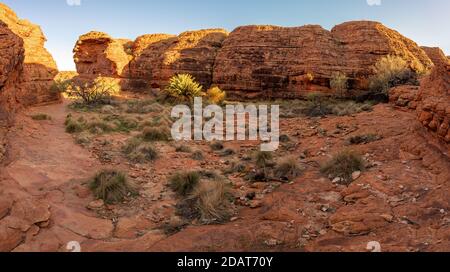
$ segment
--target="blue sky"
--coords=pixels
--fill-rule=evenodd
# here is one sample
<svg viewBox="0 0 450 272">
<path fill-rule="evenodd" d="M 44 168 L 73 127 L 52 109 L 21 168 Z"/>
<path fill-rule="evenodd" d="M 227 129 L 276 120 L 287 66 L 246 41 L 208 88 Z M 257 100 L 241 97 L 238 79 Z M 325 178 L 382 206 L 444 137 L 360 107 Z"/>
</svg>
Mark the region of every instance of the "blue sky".
<svg viewBox="0 0 450 272">
<path fill-rule="evenodd" d="M 231 30 L 240 25 L 257 24 L 271 24 L 285 26 L 298 26 L 306 24 L 319 24 L 328 29 L 344 21 L 365 19 L 379 21 L 417 42 L 421 45 L 436 46 L 443 48 L 446 54 L 450 54 L 450 0 L 444 0 L 121 0 L 6 0 L 1 1 L 14 9 L 19 16 L 40 25 L 48 39 L 46 46 L 56 59 L 60 70 L 75 70 L 72 58 L 72 50 L 78 36 L 92 30 L 104 31 L 117 38 L 128 38 L 133 39 L 142 34 L 157 33 L 165 33 L 176 34 L 188 30 L 219 27 Z M 81 1 L 81 5 L 68 5 L 77 1 Z"/>
</svg>

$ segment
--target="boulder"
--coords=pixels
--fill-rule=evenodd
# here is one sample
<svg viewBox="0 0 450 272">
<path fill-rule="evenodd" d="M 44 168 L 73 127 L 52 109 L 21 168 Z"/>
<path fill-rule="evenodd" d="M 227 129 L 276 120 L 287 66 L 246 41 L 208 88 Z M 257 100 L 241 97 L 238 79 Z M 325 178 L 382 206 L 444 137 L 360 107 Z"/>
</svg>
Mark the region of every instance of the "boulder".
<svg viewBox="0 0 450 272">
<path fill-rule="evenodd" d="M 59 94 L 49 91 L 57 72 L 57 66 L 49 52 L 44 47 L 46 40 L 39 26 L 33 24 L 25 20 L 21 20 L 17 16 L 10 8 L 3 4 L 0 4 L 0 46 L 0 118 L 4 119 L 10 115 L 21 106 L 26 106 L 55 101 L 59 101 Z"/>
</svg>

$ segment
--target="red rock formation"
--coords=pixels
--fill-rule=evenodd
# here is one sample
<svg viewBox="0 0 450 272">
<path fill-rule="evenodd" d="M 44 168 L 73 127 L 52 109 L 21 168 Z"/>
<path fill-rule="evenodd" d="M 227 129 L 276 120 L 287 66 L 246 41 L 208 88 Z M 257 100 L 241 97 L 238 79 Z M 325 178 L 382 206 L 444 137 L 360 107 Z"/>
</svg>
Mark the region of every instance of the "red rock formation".
<svg viewBox="0 0 450 272">
<path fill-rule="evenodd" d="M 420 122 L 427 128 L 435 133 L 439 138 L 443 139 L 446 143 L 450 143 L 450 61 L 445 64 L 437 64 L 430 76 L 429 76 L 422 81 L 418 96 L 418 107 L 417 109 Z"/>
<path fill-rule="evenodd" d="M 74 57 L 78 73 L 79 73 L 81 77 L 87 77 L 89 78 L 101 75 L 115 77 L 121 77 L 124 69 L 128 64 L 131 59 L 131 41 L 123 39 L 114 39 L 102 32 L 89 32 L 79 38 L 74 49 Z"/>
<path fill-rule="evenodd" d="M 421 48 L 425 51 L 428 56 L 432 61 L 435 65 L 444 65 L 450 61 L 449 59 L 439 47 L 428 47 L 422 46 Z"/>
<path fill-rule="evenodd" d="M 366 21 L 344 23 L 337 26 L 330 32 L 318 26 L 309 26 L 289 28 L 270 26 L 252 26 L 240 27 L 233 31 L 225 42 L 217 57 L 214 72 L 214 83 L 223 89 L 231 91 L 250 92 L 262 92 L 274 96 L 287 96 L 309 92 L 313 90 L 329 91 L 329 80 L 333 72 L 338 71 L 344 72 L 350 79 L 351 88 L 367 88 L 367 79 L 372 73 L 372 67 L 382 56 L 391 55 L 401 56 L 410 63 L 411 67 L 415 69 L 429 68 L 432 64 L 429 58 L 417 44 L 379 23 Z"/>
<path fill-rule="evenodd" d="M 0 69 L 1 73 L 0 80 L 0 117 L 5 117 L 18 108 L 19 104 L 25 106 L 58 100 L 60 95 L 50 92 L 50 87 L 57 72 L 57 68 L 55 63 L 48 51 L 43 47 L 46 40 L 39 26 L 34 25 L 27 21 L 19 19 L 13 11 L 4 4 L 0 4 L 0 44 L 2 45 L 0 49 Z"/>
<path fill-rule="evenodd" d="M 113 39 L 105 33 L 97 32 L 91 32 L 80 37 L 74 50 L 77 70 L 81 77 L 91 77 L 100 75 L 124 78 L 124 87 L 135 88 L 146 87 L 150 85 L 157 87 L 164 86 L 173 75 L 180 73 L 190 73 L 201 83 L 206 86 L 211 85 L 212 81 L 212 72 L 216 54 L 227 35 L 226 30 L 216 29 L 184 32 L 178 36 L 163 34 L 142 35 L 133 42 Z"/>
<path fill-rule="evenodd" d="M 160 87 L 166 85 L 169 80 L 173 75 L 183 73 L 188 73 L 194 76 L 198 82 L 207 87 L 212 84 L 212 72 L 217 53 L 228 34 L 225 30 L 219 29 L 206 29 L 208 30 L 192 31 L 181 33 L 178 37 L 166 34 L 146 35 L 139 37 L 135 42 L 133 48 L 134 59 L 130 62 L 129 76 L 131 79 L 143 80 L 155 87 Z"/>
</svg>

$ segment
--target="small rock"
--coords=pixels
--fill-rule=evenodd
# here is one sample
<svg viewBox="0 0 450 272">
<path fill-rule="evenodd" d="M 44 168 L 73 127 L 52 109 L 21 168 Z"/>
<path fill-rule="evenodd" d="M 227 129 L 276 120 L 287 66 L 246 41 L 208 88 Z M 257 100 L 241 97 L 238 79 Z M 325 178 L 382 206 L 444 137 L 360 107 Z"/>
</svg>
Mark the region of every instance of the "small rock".
<svg viewBox="0 0 450 272">
<path fill-rule="evenodd" d="M 362 174 L 361 171 L 356 171 L 352 173 L 352 177 L 353 181 L 354 181 L 360 178 L 361 174 Z"/>
<path fill-rule="evenodd" d="M 445 210 L 444 209 L 440 209 L 440 213 L 443 214 L 445 214 Z"/>
<path fill-rule="evenodd" d="M 229 220 L 232 222 L 236 222 L 235 221 L 239 220 L 239 217 L 233 217 Z"/>
<path fill-rule="evenodd" d="M 249 202 L 249 207 L 253 209 L 259 208 L 263 206 L 263 202 L 259 200 L 254 200 Z"/>
<path fill-rule="evenodd" d="M 337 184 L 341 182 L 343 180 L 339 177 L 337 177 L 333 179 L 332 182 L 333 184 Z"/>
<path fill-rule="evenodd" d="M 266 244 L 268 246 L 276 246 L 282 243 L 279 243 L 281 242 L 275 239 L 269 239 L 265 241 L 264 240 L 264 244 Z"/>
<path fill-rule="evenodd" d="M 96 210 L 100 209 L 104 207 L 104 201 L 100 199 L 101 200 L 96 200 L 89 203 L 87 207 L 90 210 Z"/>
</svg>

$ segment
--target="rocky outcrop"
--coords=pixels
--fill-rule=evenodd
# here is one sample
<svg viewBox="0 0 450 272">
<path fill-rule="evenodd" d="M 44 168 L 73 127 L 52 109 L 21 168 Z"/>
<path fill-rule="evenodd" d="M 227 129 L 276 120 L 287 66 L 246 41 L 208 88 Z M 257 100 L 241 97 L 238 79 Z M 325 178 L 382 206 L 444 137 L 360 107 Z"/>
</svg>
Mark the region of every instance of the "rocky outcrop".
<svg viewBox="0 0 450 272">
<path fill-rule="evenodd" d="M 220 29 L 205 30 L 185 32 L 177 36 L 165 34 L 155 34 L 139 36 L 134 42 L 122 40 L 116 40 L 104 33 L 98 32 L 91 32 L 80 37 L 74 50 L 77 70 L 81 77 L 93 77 L 101 75 L 122 78 L 125 86 L 133 89 L 151 86 L 158 88 L 165 85 L 173 75 L 181 73 L 190 73 L 202 84 L 208 87 L 212 82 L 212 71 L 217 52 L 227 36 L 227 31 Z"/>
<path fill-rule="evenodd" d="M 59 94 L 50 92 L 50 88 L 57 71 L 56 64 L 48 51 L 43 47 L 46 40 L 39 26 L 37 26 L 25 20 L 19 19 L 13 11 L 4 4 L 0 4 L 0 69 L 1 73 L 0 80 L 0 118 L 8 117 L 14 111 L 21 106 L 26 106 L 58 100 Z"/>
<path fill-rule="evenodd" d="M 126 67 L 131 59 L 131 47 L 132 43 L 130 40 L 120 39 L 114 39 L 105 33 L 99 32 L 90 32 L 81 36 L 77 42 L 74 49 L 74 58 L 77 70 L 81 77 L 88 77 L 86 78 L 96 77 L 101 75 L 113 77 L 121 77 L 125 67 Z"/>
<path fill-rule="evenodd" d="M 446 143 L 450 143 L 450 62 L 446 64 L 437 64 L 430 76 L 429 76 L 422 81 L 417 100 L 419 101 L 417 111 L 418 111 L 419 121 L 427 128 L 436 134 L 439 138 L 444 140 Z"/>
<path fill-rule="evenodd" d="M 449 59 L 442 50 L 438 47 L 428 47 L 422 46 L 421 48 L 425 51 L 428 56 L 435 65 L 443 65 L 447 64 L 450 60 Z"/>
<path fill-rule="evenodd" d="M 367 79 L 373 72 L 371 67 L 382 57 L 388 55 L 398 55 L 407 60 L 412 68 L 417 70 L 425 68 L 430 68 L 432 64 L 429 58 L 417 44 L 377 22 L 361 21 L 341 24 L 329 31 L 317 26 L 307 26 L 290 28 L 271 26 L 250 26 L 240 27 L 233 31 L 225 42 L 217 57 L 214 72 L 214 83 L 226 90 L 242 92 L 262 92 L 271 96 L 287 96 L 316 91 L 330 92 L 329 82 L 333 72 L 339 71 L 345 73 L 349 78 L 351 87 L 357 89 L 367 89 Z"/>
<path fill-rule="evenodd" d="M 395 31 L 384 26 L 380 23 L 368 21 L 355 21 L 339 25 L 328 31 L 317 25 L 310 25 L 299 27 L 257 26 L 244 26 L 236 28 L 230 35 L 224 30 L 216 29 L 186 32 L 178 36 L 163 34 L 145 35 L 138 38 L 132 45 L 123 46 L 113 45 L 118 42 L 105 34 L 95 32 L 81 36 L 75 50 L 75 59 L 79 74 L 97 75 L 100 73 L 107 76 L 121 77 L 131 89 L 151 86 L 156 89 L 166 85 L 171 76 L 178 73 L 190 73 L 204 86 L 216 85 L 232 94 L 280 97 L 301 96 L 310 92 L 320 92 L 331 93 L 330 80 L 335 72 L 346 73 L 351 89 L 364 90 L 368 88 L 368 79 L 373 73 L 373 66 L 382 56 L 393 55 L 400 56 L 406 60 L 412 69 L 419 71 L 431 69 L 433 63 L 424 51 L 414 42 Z M 132 60 L 126 66 L 127 56 L 132 53 Z"/>
<path fill-rule="evenodd" d="M 417 97 L 419 89 L 419 87 L 418 86 L 406 85 L 400 85 L 402 86 L 397 86 L 389 90 L 389 102 L 399 107 L 406 107 L 410 109 L 416 109 L 417 105 Z"/>
</svg>

